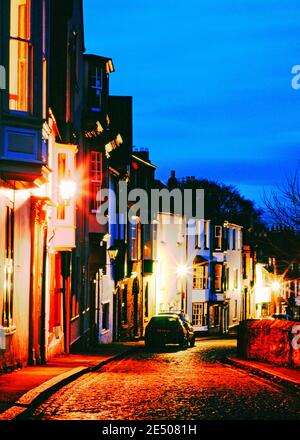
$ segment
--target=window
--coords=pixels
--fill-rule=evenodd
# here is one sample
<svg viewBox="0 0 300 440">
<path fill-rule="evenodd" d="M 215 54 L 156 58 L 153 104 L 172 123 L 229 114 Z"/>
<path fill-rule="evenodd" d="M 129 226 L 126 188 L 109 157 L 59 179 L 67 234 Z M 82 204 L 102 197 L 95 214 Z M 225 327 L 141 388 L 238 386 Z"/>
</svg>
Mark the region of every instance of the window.
<svg viewBox="0 0 300 440">
<path fill-rule="evenodd" d="M 234 271 L 234 289 L 238 289 L 239 286 L 237 285 L 239 285 L 238 280 L 238 275 L 239 273 L 237 268 L 235 268 Z"/>
<path fill-rule="evenodd" d="M 32 62 L 33 48 L 31 38 L 31 4 L 30 0 L 10 0 L 10 36 L 9 59 L 9 110 L 27 112 L 31 111 L 32 97 Z"/>
<path fill-rule="evenodd" d="M 215 226 L 215 249 L 217 250 L 221 250 L 222 248 L 222 227 L 220 226 Z"/>
<path fill-rule="evenodd" d="M 109 303 L 104 303 L 102 306 L 102 330 L 104 331 L 109 330 Z"/>
<path fill-rule="evenodd" d="M 237 319 L 238 315 L 238 301 L 236 300 L 235 299 L 234 304 L 233 319 Z"/>
<path fill-rule="evenodd" d="M 143 258 L 147 260 L 151 260 L 152 258 L 152 252 L 151 233 L 151 224 L 146 224 L 144 225 L 143 226 Z"/>
<path fill-rule="evenodd" d="M 66 154 L 64 153 L 59 153 L 58 156 L 58 182 L 60 182 L 65 178 L 66 174 Z M 60 192 L 60 188 L 58 184 L 58 191 L 57 198 L 59 202 L 57 209 L 57 219 L 62 220 L 66 219 L 65 218 L 65 205 L 63 201 L 61 199 Z"/>
<path fill-rule="evenodd" d="M 96 112 L 100 112 L 101 110 L 102 105 L 101 98 L 103 84 L 103 71 L 102 69 L 98 67 L 94 67 L 92 73 L 90 77 L 89 98 L 89 106 L 90 110 Z"/>
<path fill-rule="evenodd" d="M 125 325 L 126 323 L 127 325 L 127 286 L 126 284 L 122 290 L 121 308 L 121 323 Z"/>
<path fill-rule="evenodd" d="M 152 226 L 152 256 L 153 260 L 156 260 L 157 256 L 157 223 L 153 223 Z"/>
<path fill-rule="evenodd" d="M 195 248 L 200 249 L 201 244 L 200 237 L 200 221 L 196 221 L 195 224 Z"/>
<path fill-rule="evenodd" d="M 226 267 L 226 271 L 225 274 L 226 272 L 225 281 L 225 290 L 231 289 L 230 288 L 230 268 L 228 267 Z"/>
<path fill-rule="evenodd" d="M 207 324 L 207 303 L 194 302 L 196 303 L 192 303 L 192 321 L 193 325 L 198 326 L 206 326 Z"/>
<path fill-rule="evenodd" d="M 208 283 L 208 265 L 195 265 L 193 269 L 193 289 L 207 289 Z"/>
<path fill-rule="evenodd" d="M 230 242 L 229 229 L 225 227 L 223 229 L 223 250 L 225 251 L 230 249 Z"/>
<path fill-rule="evenodd" d="M 222 268 L 223 268 L 222 264 L 218 263 L 216 263 L 215 266 L 215 291 L 219 292 L 222 291 Z"/>
<path fill-rule="evenodd" d="M 206 221 L 204 223 L 204 249 L 208 249 L 209 247 L 209 223 L 210 222 Z"/>
<path fill-rule="evenodd" d="M 130 234 L 131 242 L 131 260 L 137 260 L 137 229 L 138 225 L 136 223 L 132 223 L 131 226 L 131 236 Z"/>
<path fill-rule="evenodd" d="M 13 311 L 13 291 L 14 287 L 13 282 L 13 259 L 14 237 L 14 213 L 12 208 L 7 206 L 6 208 L 5 231 L 5 249 L 4 272 L 4 297 L 3 310 L 2 323 L 3 327 L 11 327 L 13 322 L 12 323 Z"/>
<path fill-rule="evenodd" d="M 212 306 L 210 310 L 211 320 L 210 322 L 212 327 L 216 327 L 220 325 L 220 308 L 217 304 L 216 306 Z"/>
<path fill-rule="evenodd" d="M 233 229 L 232 232 L 232 250 L 236 250 L 236 229 Z"/>
<path fill-rule="evenodd" d="M 101 191 L 102 185 L 102 152 L 91 151 L 91 168 L 90 172 L 91 180 L 91 212 L 95 212 L 99 209 L 101 202 L 100 203 L 101 198 L 101 194 L 98 195 L 98 202 L 97 199 L 97 194 Z"/>
</svg>

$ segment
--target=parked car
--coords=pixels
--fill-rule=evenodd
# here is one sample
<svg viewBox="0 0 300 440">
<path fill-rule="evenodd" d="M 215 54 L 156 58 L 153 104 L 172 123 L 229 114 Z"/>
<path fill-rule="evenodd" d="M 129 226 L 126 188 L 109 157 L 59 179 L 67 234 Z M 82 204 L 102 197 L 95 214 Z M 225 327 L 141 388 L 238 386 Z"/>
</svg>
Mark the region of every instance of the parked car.
<svg viewBox="0 0 300 440">
<path fill-rule="evenodd" d="M 160 346 L 168 344 L 178 344 L 180 348 L 187 347 L 188 343 L 188 333 L 182 321 L 177 314 L 168 314 L 166 315 L 157 315 L 152 317 L 149 322 L 146 328 L 145 333 L 145 343 L 146 347 Z"/>
<path fill-rule="evenodd" d="M 186 329 L 188 333 L 188 343 L 192 348 L 195 344 L 195 335 L 193 326 L 190 320 L 188 315 L 182 312 L 178 311 L 174 311 L 170 312 L 161 312 L 160 311 L 159 316 L 166 315 L 164 316 L 175 314 L 182 320 L 183 324 Z"/>
<path fill-rule="evenodd" d="M 287 314 L 273 314 L 272 317 L 272 319 L 288 320 L 292 320 L 292 319 L 291 315 Z"/>
</svg>

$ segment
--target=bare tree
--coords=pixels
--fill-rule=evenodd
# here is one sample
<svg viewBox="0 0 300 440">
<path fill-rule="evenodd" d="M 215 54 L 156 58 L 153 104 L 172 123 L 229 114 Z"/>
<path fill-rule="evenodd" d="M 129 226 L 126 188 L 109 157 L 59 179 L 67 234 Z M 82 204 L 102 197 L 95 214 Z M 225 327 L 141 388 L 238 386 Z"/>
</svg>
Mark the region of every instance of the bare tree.
<svg viewBox="0 0 300 440">
<path fill-rule="evenodd" d="M 272 190 L 268 196 L 265 192 L 263 196 L 263 201 L 267 211 L 267 213 L 272 223 L 278 225 L 292 229 L 296 231 L 300 231 L 300 191 L 299 170 L 300 166 L 298 165 L 295 172 L 291 177 L 287 177 L 286 182 L 283 183 L 282 186 L 278 186 L 277 190 Z"/>
</svg>

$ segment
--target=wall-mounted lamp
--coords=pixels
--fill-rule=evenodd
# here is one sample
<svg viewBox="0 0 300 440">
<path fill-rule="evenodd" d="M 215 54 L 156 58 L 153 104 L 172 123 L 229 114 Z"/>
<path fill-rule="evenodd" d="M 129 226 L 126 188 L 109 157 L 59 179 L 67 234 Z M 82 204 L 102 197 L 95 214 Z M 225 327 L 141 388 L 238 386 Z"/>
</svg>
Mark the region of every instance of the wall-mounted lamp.
<svg viewBox="0 0 300 440">
<path fill-rule="evenodd" d="M 111 261 L 115 261 L 118 254 L 118 249 L 115 247 L 111 247 L 107 249 L 107 252 L 109 257 Z"/>
<path fill-rule="evenodd" d="M 75 196 L 76 190 L 76 182 L 70 179 L 63 179 L 65 180 L 61 180 L 59 187 L 60 195 L 61 199 L 66 203 L 69 203 L 71 199 Z"/>
</svg>

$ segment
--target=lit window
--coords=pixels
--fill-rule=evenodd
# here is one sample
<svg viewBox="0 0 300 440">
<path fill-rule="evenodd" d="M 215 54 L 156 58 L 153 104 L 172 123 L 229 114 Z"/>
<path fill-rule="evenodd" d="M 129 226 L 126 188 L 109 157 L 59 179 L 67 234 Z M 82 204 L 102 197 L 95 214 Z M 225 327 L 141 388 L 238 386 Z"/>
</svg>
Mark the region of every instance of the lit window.
<svg viewBox="0 0 300 440">
<path fill-rule="evenodd" d="M 208 265 L 195 265 L 193 269 L 193 289 L 207 289 L 208 281 Z"/>
<path fill-rule="evenodd" d="M 91 151 L 91 167 L 90 171 L 91 181 L 91 211 L 96 212 L 100 207 L 101 201 L 100 203 L 101 198 L 99 193 L 102 187 L 102 152 Z"/>
<path fill-rule="evenodd" d="M 30 0 L 11 0 L 10 5 L 10 38 L 9 61 L 9 108 L 10 110 L 27 112 L 31 110 L 31 91 L 32 57 L 33 51 L 31 39 L 31 4 Z"/>
<path fill-rule="evenodd" d="M 145 224 L 143 227 L 143 243 L 144 241 L 143 248 L 143 254 L 144 259 L 149 260 L 153 259 L 152 258 L 152 251 L 151 232 L 151 225 L 149 224 Z"/>
<path fill-rule="evenodd" d="M 218 264 L 218 262 L 215 266 L 215 291 L 221 291 L 222 289 L 222 268 L 223 268 L 222 264 Z"/>
<path fill-rule="evenodd" d="M 192 322 L 194 326 L 206 326 L 207 324 L 207 303 L 199 303 L 194 302 L 196 303 L 192 303 Z"/>
<path fill-rule="evenodd" d="M 131 226 L 131 232 L 130 236 L 131 240 L 131 260 L 137 260 L 137 225 L 136 223 L 132 223 Z"/>
<path fill-rule="evenodd" d="M 239 272 L 237 268 L 235 268 L 234 271 L 234 289 L 238 289 L 238 276 Z"/>
<path fill-rule="evenodd" d="M 60 182 L 65 178 L 66 174 L 66 154 L 64 153 L 59 153 L 58 156 L 58 181 Z M 58 187 L 58 191 L 57 198 L 59 202 L 57 209 L 57 219 L 60 220 L 64 220 L 65 218 L 65 205 L 61 199 L 60 188 L 59 184 Z"/>
<path fill-rule="evenodd" d="M 13 257 L 14 235 L 14 214 L 13 209 L 7 206 L 6 209 L 5 239 L 5 249 L 4 272 L 4 295 L 3 297 L 4 301 L 3 306 L 2 323 L 3 327 L 11 327 L 13 322 L 12 323 L 13 305 L 13 292 L 14 288 L 13 281 Z"/>
</svg>

